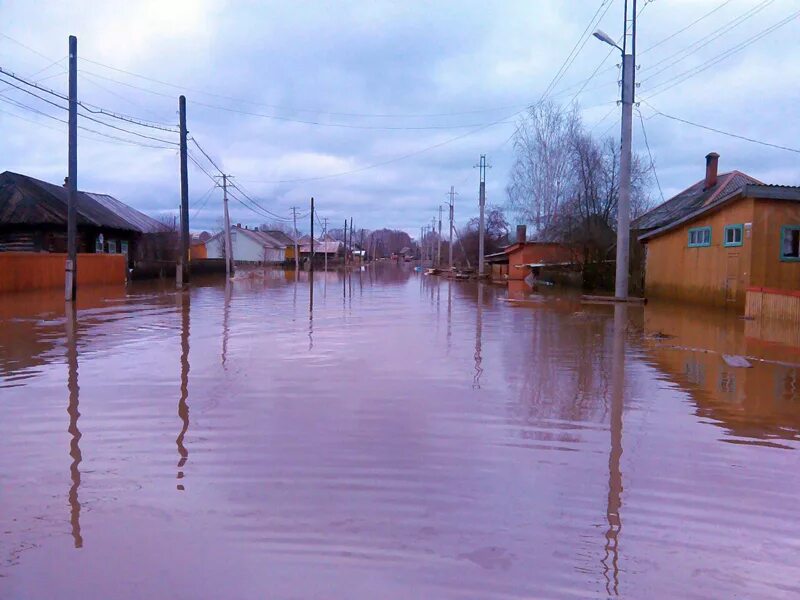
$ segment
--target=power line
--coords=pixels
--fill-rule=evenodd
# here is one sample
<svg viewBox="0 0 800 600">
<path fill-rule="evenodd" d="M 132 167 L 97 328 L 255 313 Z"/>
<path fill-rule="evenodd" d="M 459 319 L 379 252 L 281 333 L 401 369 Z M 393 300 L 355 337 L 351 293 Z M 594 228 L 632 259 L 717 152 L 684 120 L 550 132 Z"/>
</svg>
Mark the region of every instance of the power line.
<svg viewBox="0 0 800 600">
<path fill-rule="evenodd" d="M 665 113 L 652 106 L 649 102 L 642 100 L 649 107 L 654 111 L 654 113 L 663 117 L 699 128 L 717 133 L 723 135 L 757 144 L 796 153 L 800 153 L 800 149 L 780 145 L 724 131 L 711 127 L 697 123 L 671 115 Z"/>
<path fill-rule="evenodd" d="M 179 143 L 133 131 L 113 125 L 88 115 L 81 115 L 81 117 L 97 123 L 104 126 L 139 137 L 155 141 L 166 144 L 177 146 Z M 68 108 L 41 96 L 29 90 L 4 79 L 0 78 L 1 81 L 44 102 L 62 110 L 68 110 Z M 7 74 L 6 73 L 0 69 L 3 74 Z"/>
<path fill-rule="evenodd" d="M 615 0 L 602 0 L 600 5 L 581 34 L 573 47 L 546 88 L 540 100 L 540 102 L 546 98 L 551 91 L 564 75 L 585 45 L 591 35 L 586 35 L 594 25 L 595 21 L 599 23 Z M 605 10 L 598 20 L 597 17 L 605 5 Z"/>
<path fill-rule="evenodd" d="M 78 101 L 77 104 L 89 112 L 95 114 L 100 114 L 141 126 L 166 131 L 173 133 L 179 133 L 173 126 L 166 126 L 163 124 L 155 123 L 105 109 L 89 103 Z M 26 85 L 54 96 L 62 100 L 69 101 L 68 97 L 55 91 L 28 80 L 0 67 L 0 73 L 16 80 Z"/>
<path fill-rule="evenodd" d="M 681 34 L 721 9 L 734 0 L 726 0 L 716 7 L 677 31 L 664 38 L 645 49 L 638 52 L 640 56 L 650 51 Z"/>
<path fill-rule="evenodd" d="M 800 11 L 796 11 L 787 17 L 760 32 L 737 45 L 715 56 L 698 66 L 687 70 L 655 86 L 652 90 L 659 90 L 648 95 L 648 100 L 703 72 L 718 63 L 730 57 L 789 23 L 800 16 Z"/>
<path fill-rule="evenodd" d="M 637 107 L 637 112 L 639 116 L 644 139 L 650 161 L 650 165 L 659 190 L 662 202 L 666 201 L 665 200 L 658 176 L 649 144 L 643 118 L 641 112 Z"/>
<path fill-rule="evenodd" d="M 78 129 L 132 146 L 159 149 L 167 149 L 171 150 L 175 148 L 167 146 L 160 146 L 152 144 L 141 143 L 136 141 L 105 133 L 83 126 L 79 125 Z M 27 111 L 32 112 L 64 124 L 68 124 L 67 120 L 56 117 L 47 113 L 8 97 L 0 93 L 0 101 L 10 104 Z M 36 121 L 32 121 L 28 119 L 22 119 L 37 124 L 44 125 Z"/>
<path fill-rule="evenodd" d="M 702 37 L 691 44 L 664 58 L 653 64 L 642 69 L 643 73 L 651 70 L 678 56 L 683 55 L 682 57 L 674 60 L 648 77 L 643 82 L 653 78 L 689 57 L 698 50 L 705 47 L 753 17 L 776 0 L 764 0 L 759 4 L 710 33 Z"/>
<path fill-rule="evenodd" d="M 347 171 L 321 176 L 305 178 L 278 180 L 262 180 L 248 179 L 248 181 L 262 183 L 268 183 L 272 184 L 281 183 L 298 183 L 330 179 L 353 174 L 376 168 L 404 160 L 413 157 L 449 144 L 484 130 L 501 123 L 522 113 L 526 109 L 522 109 L 512 114 L 503 117 L 497 121 L 491 122 L 478 128 L 443 141 L 400 156 Z"/>
</svg>

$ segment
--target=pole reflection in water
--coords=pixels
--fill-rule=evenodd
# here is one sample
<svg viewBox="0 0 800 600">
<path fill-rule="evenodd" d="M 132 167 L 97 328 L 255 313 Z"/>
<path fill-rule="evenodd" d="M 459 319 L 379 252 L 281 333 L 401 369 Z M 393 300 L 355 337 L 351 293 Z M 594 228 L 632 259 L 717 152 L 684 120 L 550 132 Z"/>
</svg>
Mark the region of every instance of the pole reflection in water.
<svg viewBox="0 0 800 600">
<path fill-rule="evenodd" d="M 79 467 L 82 460 L 82 455 L 79 444 L 82 435 L 78 427 L 78 421 L 80 416 L 79 405 L 78 362 L 77 339 L 77 313 L 74 303 L 67 303 L 65 316 L 67 349 L 68 380 L 67 384 L 69 397 L 67 412 L 69 416 L 69 424 L 68 431 L 71 435 L 70 446 L 70 456 L 72 460 L 70 467 L 71 486 L 69 490 L 68 499 L 70 506 L 70 515 L 71 531 L 75 548 L 83 548 L 83 539 L 81 534 L 80 519 L 81 506 L 78 493 L 81 482 L 81 473 Z"/>
<path fill-rule="evenodd" d="M 614 307 L 614 315 L 611 375 L 610 445 L 609 462 L 609 477 L 607 507 L 607 516 L 608 528 L 605 535 L 604 557 L 602 561 L 606 583 L 606 590 L 609 595 L 619 595 L 619 536 L 622 525 L 620 511 L 623 486 L 620 462 L 623 450 L 622 445 L 624 386 L 625 366 L 625 341 L 627 325 L 627 305 L 618 302 Z"/>
<path fill-rule="evenodd" d="M 480 380 L 483 370 L 481 365 L 482 361 L 481 351 L 482 325 L 483 283 L 478 283 L 477 299 L 476 322 L 475 351 L 474 355 L 475 365 L 475 372 L 473 380 L 473 389 L 480 389 Z"/>
<path fill-rule="evenodd" d="M 189 337 L 190 315 L 190 301 L 189 292 L 185 292 L 180 295 L 181 323 L 180 396 L 177 413 L 181 420 L 182 426 L 176 439 L 176 443 L 179 455 L 177 479 L 182 481 L 176 485 L 178 491 L 183 491 L 185 488 L 182 482 L 184 475 L 183 469 L 188 460 L 189 453 L 184 443 L 185 436 L 189 427 L 188 384 L 188 380 L 190 367 L 189 362 Z"/>
<path fill-rule="evenodd" d="M 223 319 L 222 346 L 222 352 L 221 359 L 223 370 L 227 370 L 226 362 L 227 360 L 227 350 L 229 338 L 229 318 L 232 289 L 231 281 L 226 279 L 224 296 Z"/>
<path fill-rule="evenodd" d="M 309 272 L 309 328 L 308 332 L 309 344 L 309 351 L 313 350 L 313 315 L 314 293 L 314 274 L 313 270 Z"/>
<path fill-rule="evenodd" d="M 447 310 L 447 344 L 446 346 L 448 357 L 451 349 L 452 321 L 452 281 L 448 279 L 448 283 Z"/>
</svg>

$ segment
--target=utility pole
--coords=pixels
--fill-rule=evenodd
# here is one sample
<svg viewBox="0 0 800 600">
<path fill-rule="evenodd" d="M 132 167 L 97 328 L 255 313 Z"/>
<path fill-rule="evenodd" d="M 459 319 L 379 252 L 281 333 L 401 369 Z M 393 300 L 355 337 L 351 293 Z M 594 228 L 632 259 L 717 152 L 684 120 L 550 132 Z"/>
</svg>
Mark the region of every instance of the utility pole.
<svg viewBox="0 0 800 600">
<path fill-rule="evenodd" d="M 434 249 L 436 233 L 436 216 L 432 217 L 431 234 L 429 241 L 430 255 L 431 263 L 431 267 L 438 266 L 435 261 L 435 254 Z"/>
<path fill-rule="evenodd" d="M 188 262 L 190 241 L 189 236 L 188 168 L 187 147 L 186 108 L 186 96 L 180 95 L 179 100 L 180 152 L 180 182 L 181 204 L 181 231 L 180 238 L 181 256 L 179 260 L 179 267 L 181 274 L 180 282 L 175 282 L 182 286 L 188 282 Z"/>
<path fill-rule="evenodd" d="M 438 229 L 437 252 L 437 267 L 441 268 L 441 238 L 442 216 L 442 206 L 440 202 L 439 206 Z"/>
<path fill-rule="evenodd" d="M 323 220 L 323 233 L 322 237 L 324 246 L 323 245 L 324 251 L 324 269 L 327 274 L 328 263 L 327 265 L 328 258 L 327 245 L 327 229 L 328 219 L 326 216 Z"/>
<path fill-rule="evenodd" d="M 299 270 L 299 253 L 298 238 L 297 221 L 296 217 L 297 213 L 297 207 L 293 206 L 292 209 L 293 214 L 294 236 L 294 244 L 295 266 L 295 277 L 297 277 Z"/>
<path fill-rule="evenodd" d="M 449 269 L 452 270 L 453 266 L 453 245 L 454 213 L 454 198 L 456 194 L 454 190 L 454 186 L 451 186 L 450 190 L 449 213 L 450 224 L 449 235 L 449 244 L 448 248 L 449 254 Z"/>
<path fill-rule="evenodd" d="M 478 269 L 478 276 L 483 278 L 484 272 L 484 253 L 485 223 L 485 174 L 487 166 L 486 161 L 486 155 L 481 155 L 479 164 L 477 166 L 480 170 L 479 199 L 479 246 Z"/>
<path fill-rule="evenodd" d="M 348 262 L 347 251 L 347 220 L 345 217 L 344 224 L 344 243 L 343 241 L 344 247 L 344 265 L 346 269 L 346 267 Z"/>
<path fill-rule="evenodd" d="M 363 237 L 364 239 L 364 230 L 362 226 L 360 234 L 360 244 L 361 250 L 360 250 L 363 254 L 359 255 L 361 256 L 361 265 L 363 265 L 366 259 L 367 255 L 367 254 L 364 248 Z"/>
<path fill-rule="evenodd" d="M 223 182 L 223 194 L 224 216 L 224 226 L 225 230 L 224 237 L 226 264 L 226 276 L 229 280 L 233 271 L 233 265 L 234 259 L 232 249 L 228 203 L 227 188 L 227 175 L 223 174 L 222 176 Z"/>
<path fill-rule="evenodd" d="M 354 232 L 353 225 L 353 217 L 351 217 L 350 220 L 350 241 L 351 251 L 352 253 L 353 241 L 353 236 Z M 351 257 L 351 264 L 352 262 L 352 255 Z"/>
<path fill-rule="evenodd" d="M 618 204 L 616 264 L 615 283 L 615 296 L 617 300 L 628 298 L 630 215 L 631 172 L 632 150 L 632 113 L 635 91 L 636 0 L 632 0 L 632 23 L 630 48 L 631 52 L 627 54 L 628 1 L 625 5 L 624 35 L 623 46 L 623 67 L 621 143 L 622 147 L 620 159 L 620 184 Z"/>
<path fill-rule="evenodd" d="M 314 198 L 311 196 L 310 232 L 311 240 L 311 253 L 310 271 L 313 272 L 314 270 L 314 254 L 315 256 L 314 247 L 314 222 L 315 218 L 314 207 Z"/>
<path fill-rule="evenodd" d="M 67 246 L 68 254 L 65 269 L 65 301 L 72 302 L 76 299 L 77 276 L 77 215 L 76 211 L 77 197 L 77 38 L 69 35 L 69 71 L 68 158 L 68 200 L 67 223 Z"/>
</svg>

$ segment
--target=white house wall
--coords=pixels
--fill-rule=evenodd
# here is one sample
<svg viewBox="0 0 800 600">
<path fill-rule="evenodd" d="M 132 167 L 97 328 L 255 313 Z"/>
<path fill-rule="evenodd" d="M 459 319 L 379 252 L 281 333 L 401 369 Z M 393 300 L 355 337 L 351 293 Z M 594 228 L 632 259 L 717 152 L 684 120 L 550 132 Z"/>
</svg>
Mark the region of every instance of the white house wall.
<svg viewBox="0 0 800 600">
<path fill-rule="evenodd" d="M 234 230 L 231 233 L 231 240 L 233 251 L 233 257 L 235 262 L 252 262 L 257 263 L 270 262 L 279 263 L 284 261 L 285 253 L 283 249 L 264 247 L 259 243 L 247 235 Z M 206 242 L 207 254 L 208 258 L 224 258 L 224 238 L 221 236 L 210 239 Z"/>
</svg>

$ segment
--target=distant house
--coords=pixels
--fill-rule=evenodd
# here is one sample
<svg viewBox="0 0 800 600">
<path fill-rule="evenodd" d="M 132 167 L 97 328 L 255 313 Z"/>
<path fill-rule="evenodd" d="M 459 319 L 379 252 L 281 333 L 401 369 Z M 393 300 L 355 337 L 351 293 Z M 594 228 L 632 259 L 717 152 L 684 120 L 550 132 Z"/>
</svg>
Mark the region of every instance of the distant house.
<svg viewBox="0 0 800 600">
<path fill-rule="evenodd" d="M 652 297 L 668 297 L 721 306 L 745 307 L 749 316 L 767 315 L 800 318 L 800 186 L 767 185 L 738 170 L 718 175 L 718 154 L 711 153 L 706 156 L 706 176 L 654 209 L 633 221 L 632 226 L 646 247 L 645 293 Z"/>
<path fill-rule="evenodd" d="M 257 228 L 251 229 L 239 225 L 231 225 L 231 243 L 234 262 L 248 264 L 280 264 L 287 260 L 287 249 L 294 244 L 293 240 L 283 233 L 278 231 L 261 231 Z M 207 257 L 211 259 L 225 258 L 225 246 L 223 233 L 219 232 L 206 240 L 205 244 Z"/>
<path fill-rule="evenodd" d="M 79 253 L 124 254 L 131 268 L 137 261 L 175 260 L 177 234 L 165 225 L 109 195 L 79 191 L 77 195 L 77 249 Z M 65 253 L 67 249 L 67 216 L 68 190 L 63 187 L 20 174 L 7 171 L 0 174 L 0 251 Z"/>
<path fill-rule="evenodd" d="M 516 235 L 516 242 L 506 247 L 502 251 L 484 257 L 490 266 L 491 279 L 498 280 L 524 280 L 530 273 L 538 277 L 542 269 L 581 266 L 578 254 L 573 247 L 562 243 L 531 241 L 526 240 L 527 233 L 525 225 L 518 225 Z"/>
</svg>

